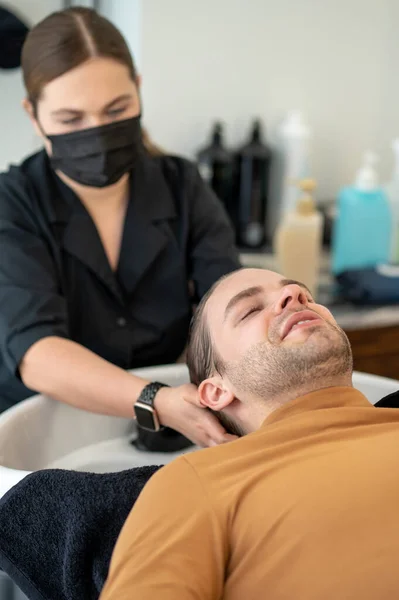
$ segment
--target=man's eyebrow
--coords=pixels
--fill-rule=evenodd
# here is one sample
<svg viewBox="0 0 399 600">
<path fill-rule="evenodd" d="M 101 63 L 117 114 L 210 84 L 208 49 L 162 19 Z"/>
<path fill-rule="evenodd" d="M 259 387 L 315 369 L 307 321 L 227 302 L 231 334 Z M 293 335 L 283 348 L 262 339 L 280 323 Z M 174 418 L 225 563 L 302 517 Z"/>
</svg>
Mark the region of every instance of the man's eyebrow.
<svg viewBox="0 0 399 600">
<path fill-rule="evenodd" d="M 224 322 L 228 315 L 236 305 L 244 299 L 252 297 L 260 294 L 264 291 L 262 286 L 253 286 L 243 290 L 231 298 L 226 307 L 224 314 Z"/>
<path fill-rule="evenodd" d="M 284 287 L 290 285 L 297 285 L 303 288 L 311 295 L 312 295 L 308 287 L 304 284 L 298 281 L 290 279 L 282 279 L 280 282 L 281 287 Z"/>
<path fill-rule="evenodd" d="M 130 100 L 133 96 L 130 94 L 124 94 L 115 98 L 105 106 L 102 110 L 104 112 L 108 110 L 120 102 Z M 61 108 L 56 110 L 51 113 L 54 116 L 65 114 L 81 115 L 83 111 L 75 109 L 68 108 Z"/>
</svg>

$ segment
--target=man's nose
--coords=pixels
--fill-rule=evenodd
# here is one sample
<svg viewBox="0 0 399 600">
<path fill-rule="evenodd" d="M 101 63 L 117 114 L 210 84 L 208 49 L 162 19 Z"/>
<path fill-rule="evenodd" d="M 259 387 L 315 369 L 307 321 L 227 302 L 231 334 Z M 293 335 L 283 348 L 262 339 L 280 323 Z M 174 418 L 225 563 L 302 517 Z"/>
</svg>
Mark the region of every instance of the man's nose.
<svg viewBox="0 0 399 600">
<path fill-rule="evenodd" d="M 296 310 L 306 308 L 308 305 L 308 300 L 305 291 L 300 286 L 295 284 L 290 284 L 292 285 L 285 286 L 282 290 L 279 298 L 276 304 L 276 313 L 280 314 L 286 309 Z"/>
</svg>

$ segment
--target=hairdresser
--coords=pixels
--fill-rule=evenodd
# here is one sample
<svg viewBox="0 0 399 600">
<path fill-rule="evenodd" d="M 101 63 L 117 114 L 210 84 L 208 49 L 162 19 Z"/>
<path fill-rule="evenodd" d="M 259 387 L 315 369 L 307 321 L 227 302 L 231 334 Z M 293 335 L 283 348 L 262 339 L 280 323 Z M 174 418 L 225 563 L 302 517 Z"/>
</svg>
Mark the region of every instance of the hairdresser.
<svg viewBox="0 0 399 600">
<path fill-rule="evenodd" d="M 36 392 L 87 411 L 132 419 L 136 416 L 139 426 L 155 433 L 165 425 L 203 446 L 219 444 L 230 438 L 210 412 L 198 407 L 195 386 L 166 387 L 130 374 L 129 369 L 176 362 L 184 352 L 193 307 L 219 277 L 239 267 L 233 234 L 221 204 L 200 177 L 194 165 L 182 158 L 165 155 L 151 144 L 141 125 L 140 79 L 125 41 L 113 24 L 91 9 L 75 7 L 49 15 L 29 32 L 22 51 L 22 66 L 26 95 L 23 105 L 37 134 L 42 138 L 44 149 L 0 176 L 0 412 Z"/>
</svg>

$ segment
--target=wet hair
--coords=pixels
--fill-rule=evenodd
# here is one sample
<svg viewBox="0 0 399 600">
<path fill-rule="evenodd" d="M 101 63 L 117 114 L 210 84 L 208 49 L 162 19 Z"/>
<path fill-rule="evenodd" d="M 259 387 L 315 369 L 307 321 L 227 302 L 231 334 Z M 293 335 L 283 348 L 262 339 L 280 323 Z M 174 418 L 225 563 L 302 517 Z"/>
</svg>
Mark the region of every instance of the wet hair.
<svg viewBox="0 0 399 600">
<path fill-rule="evenodd" d="M 224 363 L 214 346 L 205 313 L 207 302 L 221 282 L 226 276 L 216 282 L 206 293 L 201 300 L 192 318 L 189 332 L 186 361 L 189 370 L 190 380 L 194 385 L 199 386 L 201 382 L 210 377 L 216 372 L 222 375 Z"/>
<path fill-rule="evenodd" d="M 21 61 L 24 82 L 28 99 L 31 103 L 35 114 L 44 87 L 50 82 L 94 57 L 109 58 L 127 67 L 133 81 L 137 83 L 137 71 L 131 54 L 125 39 L 117 28 L 108 20 L 92 9 L 81 7 L 73 7 L 52 13 L 31 29 L 27 36 L 22 50 Z M 143 129 L 143 144 L 152 155 L 162 154 L 161 150 L 150 141 L 147 133 Z"/>
<path fill-rule="evenodd" d="M 224 276 L 215 283 L 202 298 L 196 310 L 192 319 L 189 333 L 186 362 L 189 370 L 190 380 L 194 385 L 199 386 L 201 382 L 210 377 L 216 373 L 223 375 L 225 368 L 224 362 L 215 348 L 208 325 L 205 312 L 206 306 L 209 299 L 222 281 L 229 276 L 229 274 Z M 223 412 L 211 411 L 218 419 L 227 432 L 240 437 L 245 434 L 240 425 Z"/>
</svg>

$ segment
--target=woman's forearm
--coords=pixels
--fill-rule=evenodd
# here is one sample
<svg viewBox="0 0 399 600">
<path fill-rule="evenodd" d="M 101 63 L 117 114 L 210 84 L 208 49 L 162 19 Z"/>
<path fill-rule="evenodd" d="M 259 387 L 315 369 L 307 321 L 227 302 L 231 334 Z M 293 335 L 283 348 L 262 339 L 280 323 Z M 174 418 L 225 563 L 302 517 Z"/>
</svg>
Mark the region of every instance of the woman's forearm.
<svg viewBox="0 0 399 600">
<path fill-rule="evenodd" d="M 89 350 L 72 341 L 57 337 L 46 337 L 34 344 L 26 353 L 20 365 L 20 373 L 22 380 L 27 387 L 57 400 L 91 412 L 129 418 L 134 416 L 133 405 L 148 381 L 132 375 L 120 368 L 101 358 Z"/>
</svg>

